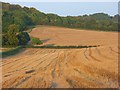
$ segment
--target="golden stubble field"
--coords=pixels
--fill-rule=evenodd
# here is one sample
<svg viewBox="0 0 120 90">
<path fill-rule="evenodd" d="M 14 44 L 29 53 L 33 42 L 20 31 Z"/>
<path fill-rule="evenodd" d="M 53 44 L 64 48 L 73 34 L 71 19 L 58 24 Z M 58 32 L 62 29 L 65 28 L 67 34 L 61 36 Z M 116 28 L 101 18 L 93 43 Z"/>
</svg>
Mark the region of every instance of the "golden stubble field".
<svg viewBox="0 0 120 90">
<path fill-rule="evenodd" d="M 30 34 L 31 36 L 40 38 L 40 39 L 44 41 L 44 45 L 76 45 L 100 45 L 100 47 L 89 48 L 77 49 L 50 49 L 30 48 L 26 49 L 22 52 L 14 56 L 8 57 L 3 59 L 2 70 L 3 68 L 3 81 L 2 86 L 5 88 L 37 88 L 90 88 L 113 88 L 118 87 L 118 57 L 119 53 L 118 42 L 118 34 L 114 32 L 99 32 L 95 31 L 79 30 L 65 28 L 49 26 L 39 26 L 35 28 L 34 28 Z"/>
</svg>

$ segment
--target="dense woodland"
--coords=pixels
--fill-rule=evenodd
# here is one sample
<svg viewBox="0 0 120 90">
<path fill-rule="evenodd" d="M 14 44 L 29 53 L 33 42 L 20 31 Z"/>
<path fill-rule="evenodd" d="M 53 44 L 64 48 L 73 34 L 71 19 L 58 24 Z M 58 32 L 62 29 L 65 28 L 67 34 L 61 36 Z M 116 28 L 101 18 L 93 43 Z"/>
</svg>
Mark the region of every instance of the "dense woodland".
<svg viewBox="0 0 120 90">
<path fill-rule="evenodd" d="M 30 39 L 30 38 L 27 32 L 24 31 L 27 30 L 29 26 L 36 25 L 48 25 L 61 26 L 66 27 L 73 28 L 90 29 L 102 31 L 118 31 L 118 15 L 112 16 L 111 16 L 107 14 L 102 13 L 98 13 L 90 15 L 76 16 L 70 16 L 62 17 L 55 14 L 46 14 L 34 8 L 22 7 L 18 5 L 12 5 L 8 3 L 2 3 L 2 22 L 2 32 L 3 38 L 2 42 L 3 46 L 14 46 L 23 45 L 27 44 Z"/>
</svg>

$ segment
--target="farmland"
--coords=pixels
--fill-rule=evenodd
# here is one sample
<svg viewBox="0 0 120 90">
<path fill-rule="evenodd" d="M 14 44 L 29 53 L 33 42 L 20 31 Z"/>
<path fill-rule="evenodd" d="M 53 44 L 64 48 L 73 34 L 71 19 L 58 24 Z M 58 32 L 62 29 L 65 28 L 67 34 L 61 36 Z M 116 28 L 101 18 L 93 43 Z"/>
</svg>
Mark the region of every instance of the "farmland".
<svg viewBox="0 0 120 90">
<path fill-rule="evenodd" d="M 5 88 L 37 88 L 90 88 L 113 88 L 118 87 L 118 57 L 119 53 L 118 42 L 118 33 L 114 32 L 105 32 L 86 30 L 79 30 L 60 27 L 50 26 L 38 26 L 30 32 L 30 36 L 34 37 L 39 38 L 43 41 L 43 45 L 51 45 L 66 46 L 75 45 L 73 46 L 80 45 L 101 45 L 98 47 L 85 48 L 75 49 L 51 49 L 45 48 L 47 49 L 37 48 L 27 48 L 22 52 L 16 55 L 4 58 L 3 57 L 3 62 L 1 66 L 3 70 L 2 74 L 3 76 L 3 81 L 2 86 Z"/>
<path fill-rule="evenodd" d="M 118 33 L 114 32 L 103 32 L 87 30 L 81 30 L 60 27 L 51 26 L 47 26 L 41 25 L 43 26 L 38 26 L 31 31 L 30 35 L 34 37 L 36 37 L 40 39 L 44 42 L 44 45 L 57 45 L 64 46 L 75 45 L 73 46 L 78 45 L 98 45 L 107 46 L 116 44 L 117 46 L 118 42 Z"/>
</svg>

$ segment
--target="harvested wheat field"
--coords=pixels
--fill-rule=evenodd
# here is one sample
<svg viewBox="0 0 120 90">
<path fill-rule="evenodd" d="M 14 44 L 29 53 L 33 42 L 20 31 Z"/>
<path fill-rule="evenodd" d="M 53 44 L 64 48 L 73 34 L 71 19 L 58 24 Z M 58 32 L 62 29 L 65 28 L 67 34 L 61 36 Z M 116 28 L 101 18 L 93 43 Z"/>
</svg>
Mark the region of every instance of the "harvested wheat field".
<svg viewBox="0 0 120 90">
<path fill-rule="evenodd" d="M 41 26 L 41 28 L 39 27 L 36 28 L 29 34 L 35 37 L 39 37 L 40 39 L 45 40 L 45 44 L 66 45 L 100 45 L 100 47 L 85 48 L 77 49 L 50 49 L 32 48 L 28 48 L 26 49 L 22 52 L 16 55 L 10 57 L 4 58 L 3 59 L 2 70 L 3 68 L 3 81 L 2 86 L 5 88 L 58 88 L 113 88 L 118 87 L 118 54 L 119 56 L 117 41 L 118 36 L 117 33 L 113 32 L 103 32 L 79 30 L 74 30 L 66 28 L 53 27 L 45 26 Z"/>
<path fill-rule="evenodd" d="M 32 30 L 30 34 L 31 36 L 39 38 L 42 40 L 43 40 L 44 44 L 47 45 L 59 45 L 63 46 L 68 45 L 105 45 L 103 46 L 107 45 L 107 46 L 111 44 L 118 44 L 118 34 L 115 32 L 109 32 L 97 31 L 85 30 L 81 30 L 66 28 L 61 27 L 49 26 L 38 26 Z"/>
</svg>

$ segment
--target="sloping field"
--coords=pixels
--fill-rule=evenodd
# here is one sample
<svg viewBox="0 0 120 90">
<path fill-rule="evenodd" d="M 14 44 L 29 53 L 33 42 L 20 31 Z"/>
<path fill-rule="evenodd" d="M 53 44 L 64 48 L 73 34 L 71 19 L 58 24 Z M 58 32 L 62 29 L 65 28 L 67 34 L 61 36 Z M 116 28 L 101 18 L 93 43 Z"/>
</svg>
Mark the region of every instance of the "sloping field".
<svg viewBox="0 0 120 90">
<path fill-rule="evenodd" d="M 113 88 L 118 87 L 118 55 L 120 54 L 118 49 L 117 40 L 117 33 L 107 32 L 85 31 L 72 30 L 67 29 L 63 30 L 62 28 L 53 27 L 43 26 L 40 28 L 35 28 L 31 33 L 32 36 L 35 36 L 40 38 L 44 40 L 46 39 L 45 45 L 46 44 L 67 45 L 78 45 L 76 44 L 83 45 L 101 45 L 100 47 L 96 47 L 79 49 L 47 49 L 33 48 L 29 48 L 22 52 L 14 56 L 8 57 L 3 59 L 3 63 L 1 67 L 2 67 L 3 71 L 3 81 L 2 85 L 5 89 L 7 87 L 24 88 L 71 88 L 75 87 L 84 88 Z M 85 37 L 83 38 L 81 40 L 81 37 Z M 59 42 L 59 38 L 61 38 L 60 40 Z M 72 42 L 67 42 L 70 41 Z"/>
<path fill-rule="evenodd" d="M 107 45 L 107 46 L 112 43 L 113 45 L 113 43 L 116 44 L 118 43 L 118 33 L 112 32 L 105 32 L 85 30 L 81 30 L 66 28 L 51 26 L 38 26 L 32 30 L 30 34 L 31 36 L 39 38 L 42 40 L 43 40 L 44 44 L 49 45 L 49 44 L 54 45 L 62 45 L 60 46 L 67 45 Z"/>
<path fill-rule="evenodd" d="M 118 83 L 117 84 L 118 76 L 118 57 L 117 48 L 111 48 L 113 47 L 109 48 L 99 48 L 79 49 L 28 49 L 21 53 L 16 56 L 10 57 L 3 60 L 3 87 L 10 87 L 27 88 L 36 87 L 40 88 L 63 87 L 89 87 L 109 87 L 117 87 Z"/>
</svg>

